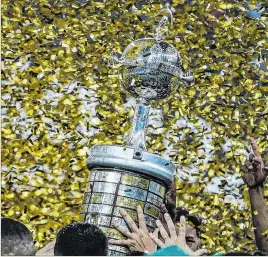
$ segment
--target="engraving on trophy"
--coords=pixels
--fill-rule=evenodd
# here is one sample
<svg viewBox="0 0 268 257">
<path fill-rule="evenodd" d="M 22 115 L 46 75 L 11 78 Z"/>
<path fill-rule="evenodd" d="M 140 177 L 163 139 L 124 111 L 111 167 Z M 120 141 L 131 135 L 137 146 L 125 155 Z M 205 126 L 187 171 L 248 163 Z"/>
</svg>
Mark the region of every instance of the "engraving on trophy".
<svg viewBox="0 0 268 257">
<path fill-rule="evenodd" d="M 106 171 L 100 171 L 96 173 L 95 177 L 95 181 L 104 181 L 118 183 L 120 180 L 121 175 L 120 174 L 116 172 Z"/>
<path fill-rule="evenodd" d="M 153 181 L 150 181 L 149 191 L 159 195 L 163 198 L 165 193 L 165 188 L 159 184 Z"/>
<path fill-rule="evenodd" d="M 112 205 L 115 197 L 116 196 L 112 194 L 102 193 L 94 193 L 96 192 L 92 193 L 91 199 L 91 203 L 96 204 L 94 203 L 110 204 Z"/>
<path fill-rule="evenodd" d="M 100 226 L 110 226 L 111 221 L 111 217 L 102 215 L 100 214 L 94 215 L 96 214 L 91 214 L 87 215 L 87 216 L 85 221 L 92 224 L 96 224 Z"/>
<path fill-rule="evenodd" d="M 144 202 L 142 201 L 136 200 L 132 198 L 122 196 L 118 195 L 117 197 L 116 206 L 126 207 L 132 209 L 136 210 L 137 206 L 140 205 L 143 209 L 144 205 Z"/>
<path fill-rule="evenodd" d="M 98 213 L 107 214 L 111 215 L 113 207 L 114 206 L 99 204 L 89 204 L 88 207 L 88 212 L 91 213 Z"/>
<path fill-rule="evenodd" d="M 103 182 L 95 182 L 94 184 L 93 191 L 96 192 L 101 192 L 110 193 L 114 194 L 116 190 L 116 186 L 118 185 L 115 184 Z"/>
<path fill-rule="evenodd" d="M 147 190 L 149 186 L 149 181 L 145 179 L 138 177 L 131 176 L 127 175 L 123 175 L 121 181 L 124 184 L 130 185 L 132 186 L 139 187 L 139 188 Z"/>
<path fill-rule="evenodd" d="M 128 249 L 125 247 L 117 245 L 109 245 L 109 250 L 119 251 L 120 252 L 124 253 L 128 253 Z"/>
<path fill-rule="evenodd" d="M 164 199 L 160 197 L 151 193 L 148 193 L 147 200 L 147 202 L 149 202 L 157 206 L 160 206 L 162 204 L 163 200 Z"/>
<path fill-rule="evenodd" d="M 107 237 L 115 239 L 124 239 L 125 237 L 117 230 L 113 228 L 103 227 L 102 228 L 102 229 L 105 233 L 107 236 Z"/>
<path fill-rule="evenodd" d="M 155 219 L 151 217 L 150 216 L 145 214 L 144 216 L 145 216 L 146 225 L 148 225 L 153 231 L 155 227 Z"/>
<path fill-rule="evenodd" d="M 159 208 L 156 207 L 148 203 L 145 205 L 144 213 L 148 214 L 152 216 L 154 216 L 155 219 L 159 219 L 158 218 L 160 214 L 160 212 Z"/>
<path fill-rule="evenodd" d="M 112 220 L 112 224 L 116 224 L 122 226 L 127 227 L 127 225 L 123 218 L 115 217 L 113 217 Z"/>
<path fill-rule="evenodd" d="M 137 214 L 136 210 L 132 210 L 128 209 L 127 211 L 129 215 L 133 220 L 137 222 L 138 220 Z M 119 217 L 121 217 L 120 210 L 122 208 L 118 207 L 115 207 L 113 215 Z"/>
<path fill-rule="evenodd" d="M 108 256 L 119 256 L 126 255 L 126 253 L 124 254 L 121 252 L 110 250 L 108 250 Z M 128 252 L 129 254 L 129 251 Z"/>
<path fill-rule="evenodd" d="M 125 185 L 120 185 L 118 193 L 118 195 L 131 197 L 138 200 L 145 201 L 146 199 L 147 192 L 144 190 L 138 188 Z"/>
</svg>

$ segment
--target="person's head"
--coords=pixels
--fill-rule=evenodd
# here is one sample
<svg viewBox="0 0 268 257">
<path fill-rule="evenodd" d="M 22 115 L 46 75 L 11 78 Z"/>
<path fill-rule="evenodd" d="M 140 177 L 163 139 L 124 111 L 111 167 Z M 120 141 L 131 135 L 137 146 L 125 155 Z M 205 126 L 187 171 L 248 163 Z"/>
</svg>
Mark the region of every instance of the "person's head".
<svg viewBox="0 0 268 257">
<path fill-rule="evenodd" d="M 196 251 L 200 248 L 201 242 L 200 238 L 201 230 L 197 227 L 202 224 L 202 222 L 201 218 L 197 215 L 189 215 L 189 211 L 187 209 L 183 208 L 177 207 L 175 211 L 175 220 L 172 221 L 176 224 L 180 222 L 180 220 L 181 216 L 185 216 L 187 221 L 186 228 L 186 233 L 185 237 L 187 245 L 189 246 L 192 251 Z M 161 204 L 160 207 L 162 214 L 160 217 L 160 219 L 165 228 L 167 229 L 167 225 L 164 218 L 164 213 L 169 213 L 169 212 L 164 204 Z M 179 231 L 179 227 L 177 225 L 176 229 L 178 233 Z"/>
<path fill-rule="evenodd" d="M 186 241 L 188 246 L 194 251 L 198 250 L 201 245 L 200 235 L 201 233 L 200 229 L 198 228 L 202 223 L 202 219 L 197 215 L 189 215 L 189 211 L 185 208 L 179 207 L 176 208 L 176 184 L 175 180 L 174 180 L 168 189 L 165 195 L 164 200 L 165 205 L 160 206 L 162 213 L 168 212 L 172 219 L 174 223 L 178 223 L 180 222 L 180 218 L 182 215 L 186 217 L 186 220 L 191 224 L 187 224 L 186 231 Z M 159 218 L 163 221 L 164 221 L 163 217 Z"/>
<path fill-rule="evenodd" d="M 80 222 L 76 222 L 68 225 L 60 230 L 57 236 L 56 243 L 54 249 L 54 255 L 57 256 L 103 256 L 107 255 L 108 244 L 108 240 L 102 230 L 96 226 L 92 224 L 84 223 Z"/>
<path fill-rule="evenodd" d="M 186 224 L 186 233 L 185 238 L 186 236 L 186 242 L 188 246 L 189 246 L 192 251 L 196 251 L 200 248 L 201 244 L 200 236 L 199 231 L 197 228 L 189 224 Z"/>
<path fill-rule="evenodd" d="M 1 221 L 1 255 L 7 255 L 18 256 L 16 255 L 25 256 L 34 256 L 35 254 L 35 249 L 34 242 L 32 236 L 30 232 L 27 228 L 26 226 L 19 222 L 8 218 L 2 218 Z"/>
<path fill-rule="evenodd" d="M 200 241 L 201 231 L 198 227 L 202 224 L 202 220 L 200 216 L 198 215 L 189 215 L 189 211 L 185 208 L 181 207 L 177 207 L 176 210 L 176 222 L 180 222 L 180 218 L 182 215 L 186 217 L 187 222 L 186 227 L 186 242 L 192 251 L 195 251 L 199 249 L 201 245 L 201 239 Z"/>
</svg>

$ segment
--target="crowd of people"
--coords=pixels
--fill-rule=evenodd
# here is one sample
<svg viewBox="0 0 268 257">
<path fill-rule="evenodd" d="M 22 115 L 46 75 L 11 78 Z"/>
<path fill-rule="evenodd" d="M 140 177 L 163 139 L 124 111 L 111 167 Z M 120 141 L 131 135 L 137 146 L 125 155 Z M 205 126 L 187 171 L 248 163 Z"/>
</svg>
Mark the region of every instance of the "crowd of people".
<svg viewBox="0 0 268 257">
<path fill-rule="evenodd" d="M 123 234 L 127 238 L 122 240 L 108 239 L 100 228 L 92 224 L 77 222 L 72 223 L 61 229 L 58 233 L 56 239 L 49 243 L 43 248 L 36 252 L 32 235 L 25 225 L 17 221 L 7 218 L 1 218 L 1 255 L 31 255 L 82 256 L 106 256 L 108 251 L 108 243 L 112 244 L 128 246 L 132 255 L 167 256 L 236 255 L 268 255 L 268 209 L 264 194 L 264 187 L 266 178 L 268 174 L 268 165 L 264 165 L 262 158 L 258 150 L 255 140 L 251 137 L 251 145 L 253 152 L 249 157 L 249 159 L 242 168 L 244 182 L 248 186 L 252 213 L 257 213 L 257 215 L 252 215 L 252 221 L 255 228 L 255 237 L 256 245 L 258 250 L 254 253 L 245 252 L 213 253 L 209 254 L 207 250 L 202 248 L 200 238 L 201 232 L 198 227 L 203 222 L 198 215 L 190 215 L 188 210 L 180 207 L 176 207 L 176 186 L 174 182 L 170 189 L 166 194 L 165 199 L 165 203 L 160 206 L 162 213 L 160 219 L 156 221 L 156 228 L 152 234 L 148 232 L 142 208 L 137 206 L 138 223 L 137 225 L 125 210 L 121 210 L 120 214 L 125 221 L 129 228 L 124 227 L 117 224 L 113 224 L 115 228 Z"/>
</svg>

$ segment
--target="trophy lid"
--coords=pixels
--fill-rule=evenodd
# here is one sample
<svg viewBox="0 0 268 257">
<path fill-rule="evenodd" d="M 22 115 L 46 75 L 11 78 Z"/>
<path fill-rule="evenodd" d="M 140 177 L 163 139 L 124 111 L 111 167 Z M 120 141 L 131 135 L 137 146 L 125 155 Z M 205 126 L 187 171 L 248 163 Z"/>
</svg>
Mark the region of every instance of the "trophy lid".
<svg viewBox="0 0 268 257">
<path fill-rule="evenodd" d="M 124 169 L 130 171 L 149 176 L 160 180 L 168 186 L 172 183 L 175 172 L 175 165 L 169 160 L 167 160 L 158 155 L 147 152 L 140 149 L 139 150 L 129 147 L 120 146 L 112 145 L 94 145 L 90 150 L 89 157 L 87 161 L 87 167 L 90 169 L 96 167 L 111 167 Z"/>
</svg>

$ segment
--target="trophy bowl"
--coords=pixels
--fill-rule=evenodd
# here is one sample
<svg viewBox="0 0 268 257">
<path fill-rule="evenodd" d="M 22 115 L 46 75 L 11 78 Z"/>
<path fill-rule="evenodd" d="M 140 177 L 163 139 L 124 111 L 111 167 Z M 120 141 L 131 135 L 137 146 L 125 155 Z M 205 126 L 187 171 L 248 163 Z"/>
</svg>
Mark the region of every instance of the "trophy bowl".
<svg viewBox="0 0 268 257">
<path fill-rule="evenodd" d="M 154 38 L 145 38 L 136 40 L 129 44 L 120 58 L 112 56 L 113 62 L 122 64 L 122 70 L 120 78 L 123 87 L 134 96 L 145 99 L 163 99 L 169 96 L 173 90 L 173 86 L 177 86 L 182 83 L 188 83 L 193 81 L 193 75 L 191 71 L 185 73 L 182 68 L 182 60 L 179 53 L 175 47 L 164 41 L 159 41 Z"/>
</svg>

